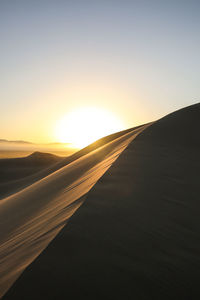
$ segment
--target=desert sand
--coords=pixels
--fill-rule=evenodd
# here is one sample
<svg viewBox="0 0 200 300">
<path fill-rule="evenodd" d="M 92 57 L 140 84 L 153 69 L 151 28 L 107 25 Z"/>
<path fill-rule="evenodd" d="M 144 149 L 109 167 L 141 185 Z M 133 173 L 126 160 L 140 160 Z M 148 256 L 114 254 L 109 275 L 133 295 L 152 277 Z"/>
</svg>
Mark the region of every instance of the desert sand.
<svg viewBox="0 0 200 300">
<path fill-rule="evenodd" d="M 155 122 L 106 137 L 69 157 L 60 160 L 52 156 L 44 166 L 26 174 L 17 179 L 18 175 L 13 179 L 8 176 L 0 183 L 4 189 L 1 195 L 0 210 L 0 294 L 3 299 L 182 299 L 198 299 L 200 295 L 199 279 L 200 275 L 200 261 L 199 257 L 200 245 L 199 196 L 200 103 L 173 113 Z"/>
</svg>

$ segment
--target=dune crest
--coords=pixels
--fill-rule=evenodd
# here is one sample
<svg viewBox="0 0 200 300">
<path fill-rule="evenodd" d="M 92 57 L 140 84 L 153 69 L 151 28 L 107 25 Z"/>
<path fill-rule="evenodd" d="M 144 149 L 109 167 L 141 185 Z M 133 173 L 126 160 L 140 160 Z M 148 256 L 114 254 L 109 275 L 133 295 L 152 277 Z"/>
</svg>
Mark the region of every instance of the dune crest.
<svg viewBox="0 0 200 300">
<path fill-rule="evenodd" d="M 84 202 L 84 197 L 92 187 L 118 157 L 128 145 L 146 126 L 143 126 L 136 129 L 130 130 L 111 141 L 79 157 L 71 162 L 48 175 L 29 186 L 14 194 L 2 199 L 0 203 L 0 217 L 1 223 L 0 242 L 0 259 L 1 263 L 0 276 L 0 296 L 1 298 L 27 266 L 36 258 L 63 227 L 67 221 L 80 206 Z M 33 154 L 34 158 L 41 158 L 40 153 Z"/>
</svg>

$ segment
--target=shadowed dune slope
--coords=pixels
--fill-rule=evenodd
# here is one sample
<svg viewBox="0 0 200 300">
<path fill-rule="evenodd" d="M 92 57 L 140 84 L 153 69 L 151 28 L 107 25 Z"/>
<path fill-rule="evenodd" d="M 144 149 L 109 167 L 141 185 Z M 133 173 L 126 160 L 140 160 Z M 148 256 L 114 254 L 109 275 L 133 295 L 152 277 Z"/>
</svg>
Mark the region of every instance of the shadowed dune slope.
<svg viewBox="0 0 200 300">
<path fill-rule="evenodd" d="M 7 293 L 4 299 L 88 299 L 198 299 L 200 295 L 199 279 L 200 275 L 200 229 L 199 212 L 200 208 L 199 197 L 199 155 L 200 105 L 198 104 L 178 111 L 161 119 L 145 129 L 132 141 L 120 156 L 89 192 L 83 205 L 72 217 L 69 223 L 45 250 L 26 270 Z"/>
<path fill-rule="evenodd" d="M 170 147 L 172 143 L 174 147 L 199 147 L 200 145 L 199 131 L 200 127 L 200 104 L 198 103 L 185 108 L 184 108 L 168 115 L 154 123 L 154 125 L 147 130 L 149 131 L 145 131 L 145 141 L 149 143 L 155 143 L 155 141 L 157 145 L 168 144 Z"/>
</svg>

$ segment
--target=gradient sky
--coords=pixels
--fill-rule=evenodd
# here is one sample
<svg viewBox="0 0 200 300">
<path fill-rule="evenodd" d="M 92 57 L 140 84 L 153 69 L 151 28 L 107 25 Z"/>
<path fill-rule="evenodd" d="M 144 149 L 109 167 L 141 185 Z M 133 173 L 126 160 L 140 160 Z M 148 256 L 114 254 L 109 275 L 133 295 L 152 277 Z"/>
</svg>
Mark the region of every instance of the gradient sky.
<svg viewBox="0 0 200 300">
<path fill-rule="evenodd" d="M 0 138 L 28 140 L 38 142 L 50 142 L 56 140 L 52 132 L 57 120 L 69 111 L 81 106 L 95 106 L 110 110 L 123 121 L 125 129 L 136 125 L 156 119 L 172 111 L 199 101 L 200 87 L 199 81 L 200 59 L 200 1 L 168 0 L 153 1 L 103 0 L 70 0 L 47 0 L 0 0 L 0 109 L 1 113 L 0 124 Z"/>
</svg>

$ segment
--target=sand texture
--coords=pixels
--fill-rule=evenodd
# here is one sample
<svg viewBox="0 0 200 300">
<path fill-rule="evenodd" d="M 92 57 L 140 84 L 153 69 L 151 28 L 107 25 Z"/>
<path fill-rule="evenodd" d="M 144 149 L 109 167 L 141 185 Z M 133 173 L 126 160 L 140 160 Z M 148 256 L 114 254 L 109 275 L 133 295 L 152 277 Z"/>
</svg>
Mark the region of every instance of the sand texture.
<svg viewBox="0 0 200 300">
<path fill-rule="evenodd" d="M 155 300 L 168 299 L 200 299 L 200 293 L 200 220 L 199 216 L 200 206 L 199 202 L 200 146 L 200 104 L 196 104 L 171 114 L 153 123 L 114 135 L 82 150 L 69 159 L 59 161 L 36 173 L 32 183 L 24 181 L 21 185 L 21 190 L 3 198 L 0 205 L 0 220 L 1 224 L 0 239 L 1 243 L 0 252 L 1 267 L 0 272 L 1 296 L 5 295 L 2 299 L 51 299 L 151 299 Z"/>
</svg>

